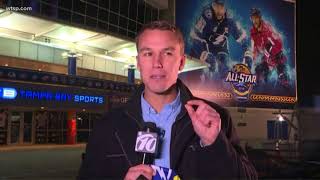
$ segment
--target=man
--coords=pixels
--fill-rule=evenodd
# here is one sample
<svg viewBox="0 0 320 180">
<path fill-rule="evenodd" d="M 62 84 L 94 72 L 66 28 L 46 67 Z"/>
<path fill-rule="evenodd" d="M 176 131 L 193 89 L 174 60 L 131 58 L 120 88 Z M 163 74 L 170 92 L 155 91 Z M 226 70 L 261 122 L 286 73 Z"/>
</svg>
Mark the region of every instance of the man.
<svg viewBox="0 0 320 180">
<path fill-rule="evenodd" d="M 190 56 L 198 58 L 202 61 L 208 63 L 208 69 L 205 69 L 204 73 L 206 78 L 213 79 L 215 72 L 217 73 L 219 79 L 224 79 L 228 69 L 229 54 L 228 41 L 230 35 L 242 46 L 244 62 L 246 64 L 251 68 L 252 62 L 252 57 L 251 52 L 249 49 L 249 40 L 245 31 L 241 27 L 239 23 L 235 22 L 233 18 L 229 17 L 226 11 L 225 4 L 225 0 L 214 0 L 211 5 L 206 6 L 202 12 L 200 17 L 196 23 L 194 28 L 190 31 L 190 36 L 193 40 Z"/>
<path fill-rule="evenodd" d="M 97 122 L 87 145 L 86 154 L 79 173 L 79 179 L 120 178 L 127 180 L 134 180 L 141 176 L 151 179 L 154 172 L 149 165 L 142 165 L 143 155 L 135 152 L 135 139 L 138 131 L 142 128 L 144 123 L 149 121 L 154 122 L 164 131 L 163 142 L 159 158 L 155 159 L 154 164 L 175 170 L 182 179 L 197 178 L 211 179 L 216 178 L 242 178 L 256 179 L 256 171 L 249 161 L 245 153 L 241 147 L 229 114 L 225 109 L 213 103 L 194 97 L 188 89 L 178 78 L 178 72 L 183 69 L 186 59 L 184 55 L 184 42 L 181 32 L 175 27 L 164 21 L 156 21 L 144 26 L 138 35 L 136 41 L 138 54 L 137 59 L 137 65 L 140 71 L 143 84 L 127 105 L 110 111 L 101 121 Z"/>
<path fill-rule="evenodd" d="M 262 19 L 261 11 L 256 8 L 252 8 L 250 17 L 252 22 L 252 27 L 250 31 L 252 41 L 253 49 L 253 56 L 254 60 L 257 64 L 255 71 L 257 76 L 258 84 L 263 82 L 267 82 L 271 70 L 275 68 L 277 72 L 278 76 L 278 81 L 281 86 L 287 88 L 289 85 L 288 76 L 286 70 L 286 58 L 283 52 L 283 45 L 282 40 L 279 33 L 275 31 L 273 27 L 269 23 Z M 256 60 L 261 56 L 261 61 L 259 62 Z"/>
</svg>

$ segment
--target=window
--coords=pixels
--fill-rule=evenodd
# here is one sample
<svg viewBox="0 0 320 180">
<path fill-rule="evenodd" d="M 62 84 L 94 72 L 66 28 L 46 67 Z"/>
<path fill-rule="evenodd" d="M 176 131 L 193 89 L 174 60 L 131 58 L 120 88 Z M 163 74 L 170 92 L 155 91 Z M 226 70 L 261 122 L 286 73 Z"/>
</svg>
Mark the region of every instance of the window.
<svg viewBox="0 0 320 180">
<path fill-rule="evenodd" d="M 109 23 L 114 25 L 118 25 L 118 20 L 119 16 L 116 14 L 111 12 L 110 15 L 109 19 Z"/>
<path fill-rule="evenodd" d="M 36 126 L 36 132 L 35 143 L 38 144 L 44 144 L 51 143 L 58 144 L 65 143 L 66 136 L 67 120 L 67 114 L 63 112 L 39 111 L 40 112 L 35 112 L 35 117 L 34 115 Z"/>
<path fill-rule="evenodd" d="M 86 6 L 85 3 L 81 2 L 83 1 L 77 0 L 73 0 L 73 11 L 76 12 L 83 14 L 85 14 L 85 10 Z"/>
<path fill-rule="evenodd" d="M 133 40 L 136 36 L 136 33 L 132 32 L 128 32 L 128 37 L 132 38 Z M 137 73 L 136 72 L 136 74 L 137 74 Z M 136 78 L 137 78 L 137 77 L 136 76 Z"/>
<path fill-rule="evenodd" d="M 61 8 L 59 7 L 66 9 L 71 10 L 72 6 L 72 1 L 68 0 L 69 1 L 63 0 L 59 0 L 59 4 L 58 2 L 59 8 Z"/>
<path fill-rule="evenodd" d="M 129 13 L 128 10 L 129 4 L 129 0 L 120 0 L 120 14 L 126 17 L 128 17 Z"/>
<path fill-rule="evenodd" d="M 58 1 L 59 0 L 40 0 L 40 1 L 48 4 L 52 4 L 56 5 Z"/>
<path fill-rule="evenodd" d="M 267 123 L 267 134 L 268 140 L 275 140 L 279 139 L 284 140 L 288 140 L 288 123 L 285 121 L 272 120 L 268 120 Z"/>
<path fill-rule="evenodd" d="M 141 25 L 159 19 L 159 9 L 154 8 L 143 0 L 26 0 L 22 1 L 18 0 L 16 1 L 10 1 L 13 7 L 13 3 L 20 4 L 26 6 L 31 6 L 33 10 L 27 13 L 39 15 L 37 14 L 39 13 L 54 20 L 61 20 L 67 23 L 69 23 L 81 25 L 88 28 L 95 29 L 97 28 L 103 31 L 122 35 L 127 37 L 134 38 L 137 32 L 141 27 Z"/>
<path fill-rule="evenodd" d="M 91 4 L 98 5 L 98 1 L 100 0 L 86 0 L 87 2 Z"/>
<path fill-rule="evenodd" d="M 120 12 L 119 11 L 119 0 L 111 0 L 110 3 L 110 10 L 116 13 Z"/>
<path fill-rule="evenodd" d="M 152 19 L 152 7 L 151 6 L 147 4 L 146 8 L 145 17 L 145 23 L 147 23 L 151 21 Z"/>
<path fill-rule="evenodd" d="M 137 14 L 137 0 L 130 0 L 130 3 L 129 16 L 131 19 L 136 20 Z"/>
<path fill-rule="evenodd" d="M 9 113 L 8 115 L 8 110 L 4 109 L 0 109 L 0 145 L 3 145 L 7 143 L 7 133 L 8 121 Z"/>
<path fill-rule="evenodd" d="M 108 28 L 108 24 L 103 22 L 100 22 L 99 20 L 98 24 L 98 28 L 101 30 L 106 31 Z"/>
<path fill-rule="evenodd" d="M 138 0 L 138 20 L 140 23 L 144 23 L 145 8 L 145 2 L 142 0 Z"/>
<path fill-rule="evenodd" d="M 128 19 L 124 17 L 120 17 L 119 22 L 119 26 L 123 29 L 127 29 Z"/>
<path fill-rule="evenodd" d="M 57 7 L 51 6 L 47 4 L 44 4 L 44 2 L 41 6 L 41 11 L 42 15 L 49 16 L 47 17 L 53 18 L 57 18 L 58 11 Z"/>
<path fill-rule="evenodd" d="M 108 22 L 108 15 L 109 15 L 107 10 L 99 9 L 98 15 L 98 19 L 99 21 Z"/>
<path fill-rule="evenodd" d="M 109 25 L 109 31 L 113 33 L 117 33 L 118 31 L 118 27 L 113 25 Z"/>
<path fill-rule="evenodd" d="M 62 20 L 70 22 L 71 20 L 71 13 L 70 12 L 65 10 L 59 9 L 58 14 L 58 18 Z"/>
<path fill-rule="evenodd" d="M 142 28 L 142 24 L 141 23 L 137 23 L 137 32 L 140 32 L 138 31 Z"/>
<path fill-rule="evenodd" d="M 79 24 L 84 24 L 84 16 L 81 15 L 76 13 L 73 13 L 72 20 L 72 22 Z"/>
<path fill-rule="evenodd" d="M 8 6 L 19 7 L 21 6 L 21 1 L 11 0 L 12 1 L 8 0 L 3 2 Z"/>
<path fill-rule="evenodd" d="M 24 0 L 22 6 L 25 7 L 32 7 L 32 13 L 40 13 L 40 2 L 39 2 L 35 0 Z"/>
<path fill-rule="evenodd" d="M 90 4 L 87 4 L 86 13 L 86 15 L 92 17 L 93 18 L 97 18 L 98 8 L 97 6 L 94 6 Z"/>
<path fill-rule="evenodd" d="M 109 9 L 109 0 L 100 0 L 99 3 L 99 7 L 103 8 L 107 10 Z"/>
<path fill-rule="evenodd" d="M 129 20 L 128 29 L 130 31 L 131 31 L 135 32 L 136 30 L 136 22 L 131 20 Z"/>
<path fill-rule="evenodd" d="M 121 34 L 123 36 L 127 36 L 127 30 L 122 28 L 119 28 L 119 34 Z"/>
<path fill-rule="evenodd" d="M 93 113 L 80 112 L 78 113 L 77 114 L 77 142 L 79 143 L 84 142 L 88 142 L 88 139 L 90 135 L 93 128 L 93 125 L 95 121 L 100 120 L 102 116 L 101 114 Z"/>
<path fill-rule="evenodd" d="M 86 25 L 90 27 L 96 28 L 97 26 L 97 20 L 89 17 L 87 15 L 86 20 Z"/>
</svg>

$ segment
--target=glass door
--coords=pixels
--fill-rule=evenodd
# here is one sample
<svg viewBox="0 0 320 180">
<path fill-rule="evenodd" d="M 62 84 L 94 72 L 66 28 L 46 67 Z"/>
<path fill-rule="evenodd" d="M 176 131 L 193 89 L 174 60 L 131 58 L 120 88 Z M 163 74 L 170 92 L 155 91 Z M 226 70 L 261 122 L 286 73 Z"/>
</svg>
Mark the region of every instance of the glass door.
<svg viewBox="0 0 320 180">
<path fill-rule="evenodd" d="M 10 133 L 9 142 L 11 144 L 30 144 L 32 143 L 33 131 L 33 113 L 31 112 L 24 112 L 18 111 L 14 111 L 10 113 L 9 122 Z"/>
<path fill-rule="evenodd" d="M 23 141 L 24 145 L 26 143 L 32 143 L 32 115 L 34 113 L 30 112 L 24 112 L 23 130 Z"/>
<path fill-rule="evenodd" d="M 22 124 L 23 120 L 23 113 L 21 112 L 11 112 L 10 121 L 10 126 L 11 124 L 10 131 L 10 144 L 16 144 L 20 143 L 22 138 L 21 135 L 21 129 L 23 128 Z"/>
<path fill-rule="evenodd" d="M 6 109 L 0 109 L 0 145 L 5 145 L 7 144 L 7 140 L 8 126 L 8 110 Z"/>
</svg>

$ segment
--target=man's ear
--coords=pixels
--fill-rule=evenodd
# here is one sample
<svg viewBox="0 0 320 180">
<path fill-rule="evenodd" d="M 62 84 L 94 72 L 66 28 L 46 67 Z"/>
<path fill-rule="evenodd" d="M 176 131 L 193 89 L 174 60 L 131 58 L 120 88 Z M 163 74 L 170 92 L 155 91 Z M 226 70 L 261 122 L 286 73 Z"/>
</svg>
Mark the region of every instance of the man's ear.
<svg viewBox="0 0 320 180">
<path fill-rule="evenodd" d="M 185 65 L 186 61 L 186 56 L 184 55 L 182 55 L 180 61 L 179 71 L 182 71 Z"/>
</svg>

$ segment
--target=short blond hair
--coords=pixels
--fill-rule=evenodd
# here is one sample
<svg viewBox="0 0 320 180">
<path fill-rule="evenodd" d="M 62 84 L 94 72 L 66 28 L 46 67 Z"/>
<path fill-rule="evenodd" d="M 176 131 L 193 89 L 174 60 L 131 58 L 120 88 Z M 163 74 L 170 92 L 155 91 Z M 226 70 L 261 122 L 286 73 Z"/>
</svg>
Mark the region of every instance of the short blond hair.
<svg viewBox="0 0 320 180">
<path fill-rule="evenodd" d="M 142 27 L 139 31 L 136 37 L 135 42 L 136 40 L 136 47 L 138 52 L 139 46 L 139 39 L 141 35 L 142 34 L 147 30 L 157 30 L 170 31 L 174 33 L 175 33 L 177 39 L 181 47 L 181 54 L 184 54 L 184 50 L 185 46 L 183 35 L 180 29 L 174 25 L 170 23 L 167 21 L 162 20 L 160 21 L 153 21 L 142 26 Z"/>
</svg>

